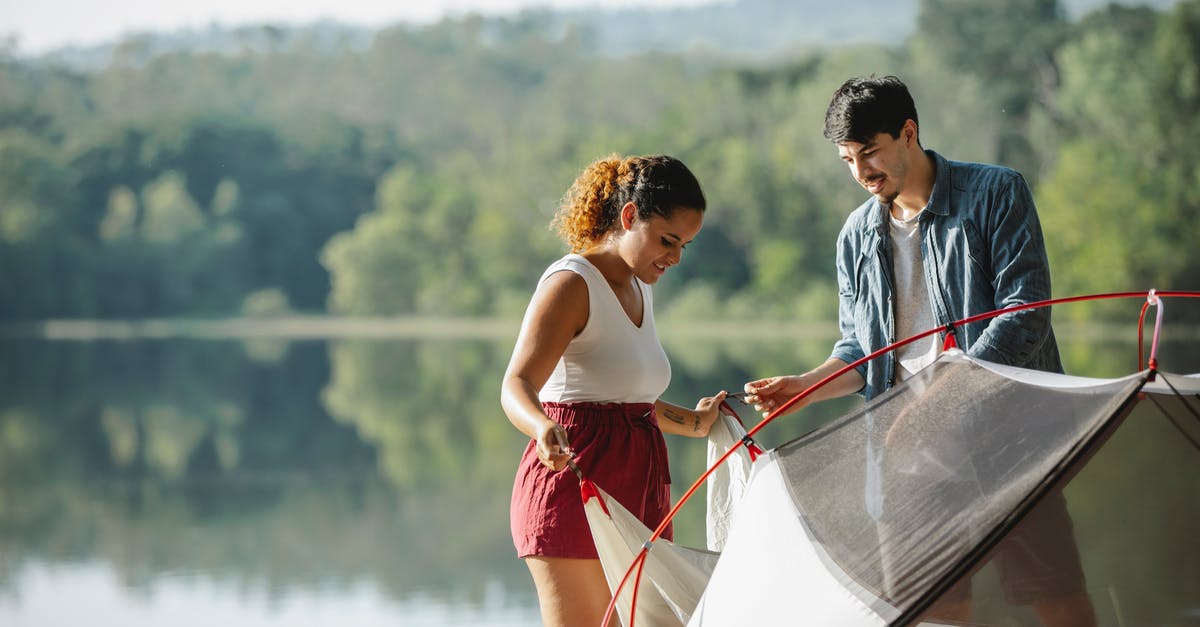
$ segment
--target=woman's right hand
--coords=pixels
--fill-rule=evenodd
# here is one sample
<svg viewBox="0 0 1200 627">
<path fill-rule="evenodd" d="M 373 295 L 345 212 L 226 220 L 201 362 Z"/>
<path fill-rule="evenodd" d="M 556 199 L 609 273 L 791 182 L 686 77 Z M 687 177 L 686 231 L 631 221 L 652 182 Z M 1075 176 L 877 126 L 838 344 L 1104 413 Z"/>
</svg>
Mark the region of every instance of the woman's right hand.
<svg viewBox="0 0 1200 627">
<path fill-rule="evenodd" d="M 537 432 L 537 454 L 540 462 L 548 468 L 554 471 L 559 471 L 566 467 L 572 453 L 570 449 L 565 429 L 555 421 L 548 421 Z"/>
</svg>

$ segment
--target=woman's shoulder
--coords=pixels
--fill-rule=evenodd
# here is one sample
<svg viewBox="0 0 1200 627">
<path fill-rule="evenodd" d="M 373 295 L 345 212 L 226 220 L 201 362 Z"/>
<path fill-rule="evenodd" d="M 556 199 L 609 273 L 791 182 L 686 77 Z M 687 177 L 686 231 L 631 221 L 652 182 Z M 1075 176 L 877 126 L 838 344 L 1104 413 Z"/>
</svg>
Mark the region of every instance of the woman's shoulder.
<svg viewBox="0 0 1200 627">
<path fill-rule="evenodd" d="M 530 306 L 534 316 L 549 323 L 572 325 L 576 335 L 585 327 L 590 315 L 590 289 L 584 276 L 565 267 L 556 269 L 554 264 L 550 267 L 539 282 Z"/>
<path fill-rule="evenodd" d="M 549 265 L 544 271 L 540 280 L 543 281 L 555 273 L 566 271 L 585 277 L 599 271 L 583 256 L 575 253 L 570 253 L 562 257 Z"/>
</svg>

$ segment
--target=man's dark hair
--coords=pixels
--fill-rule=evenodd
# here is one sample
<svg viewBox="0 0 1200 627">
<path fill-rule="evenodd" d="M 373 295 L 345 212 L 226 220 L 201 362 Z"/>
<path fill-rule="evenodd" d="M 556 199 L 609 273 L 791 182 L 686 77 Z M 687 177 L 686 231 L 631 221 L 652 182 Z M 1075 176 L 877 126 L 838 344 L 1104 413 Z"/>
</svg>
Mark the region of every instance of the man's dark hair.
<svg viewBox="0 0 1200 627">
<path fill-rule="evenodd" d="M 835 144 L 851 141 L 865 144 L 878 133 L 884 132 L 897 139 L 907 119 L 918 122 L 915 104 L 905 84 L 896 76 L 872 77 L 857 77 L 847 80 L 835 92 L 825 115 L 824 137 Z"/>
</svg>

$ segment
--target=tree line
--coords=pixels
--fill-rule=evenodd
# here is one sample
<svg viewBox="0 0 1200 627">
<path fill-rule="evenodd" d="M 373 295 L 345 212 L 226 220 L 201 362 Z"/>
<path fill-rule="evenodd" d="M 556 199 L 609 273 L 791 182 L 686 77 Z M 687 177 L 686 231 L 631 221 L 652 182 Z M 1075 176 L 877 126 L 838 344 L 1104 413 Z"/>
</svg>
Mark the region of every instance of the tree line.
<svg viewBox="0 0 1200 627">
<path fill-rule="evenodd" d="M 563 250 L 547 227 L 558 200 L 582 165 L 611 153 L 673 153 L 690 164 L 711 202 L 706 228 L 658 291 L 662 316 L 827 320 L 836 314 L 832 247 L 841 221 L 865 197 L 820 134 L 824 109 L 833 90 L 849 75 L 898 74 L 912 87 L 921 116 L 923 144 L 953 158 L 999 163 L 1020 169 L 1033 184 L 1049 246 L 1055 295 L 1142 289 L 1188 289 L 1200 273 L 1199 223 L 1200 135 L 1200 0 L 1182 1 L 1167 9 L 1110 5 L 1070 20 L 1056 1 L 921 0 L 915 31 L 902 43 L 850 44 L 751 60 L 708 52 L 643 51 L 621 56 L 594 52 L 585 29 L 566 27 L 540 12 L 505 18 L 460 17 L 425 26 L 399 26 L 378 32 L 369 44 L 283 37 L 223 51 L 177 51 L 149 54 L 136 38 L 120 45 L 106 66 L 91 71 L 0 55 L 0 320 L 256 315 L 295 312 L 358 315 L 518 316 L 542 268 Z"/>
</svg>

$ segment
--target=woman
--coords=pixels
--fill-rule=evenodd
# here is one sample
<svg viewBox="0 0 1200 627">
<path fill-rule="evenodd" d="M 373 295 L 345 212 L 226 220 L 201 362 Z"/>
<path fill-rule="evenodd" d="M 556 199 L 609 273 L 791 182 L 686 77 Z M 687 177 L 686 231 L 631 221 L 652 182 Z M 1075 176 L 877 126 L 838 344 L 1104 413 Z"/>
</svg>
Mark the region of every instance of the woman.
<svg viewBox="0 0 1200 627">
<path fill-rule="evenodd" d="M 662 521 L 670 507 L 670 481 L 662 432 L 705 438 L 726 394 L 701 399 L 694 410 L 666 403 L 659 398 L 668 385 L 671 368 L 654 329 L 651 285 L 682 257 L 682 250 L 700 231 L 706 203 L 698 181 L 683 163 L 669 156 L 608 157 L 586 167 L 565 196 L 554 222 L 571 252 L 545 270 L 527 310 L 502 386 L 501 404 L 510 421 L 531 439 L 518 468 L 511 504 L 513 543 L 533 574 L 544 625 L 599 626 L 611 597 L 587 524 L 575 473 L 561 471 L 572 456 L 583 473 L 653 529 Z"/>
</svg>

